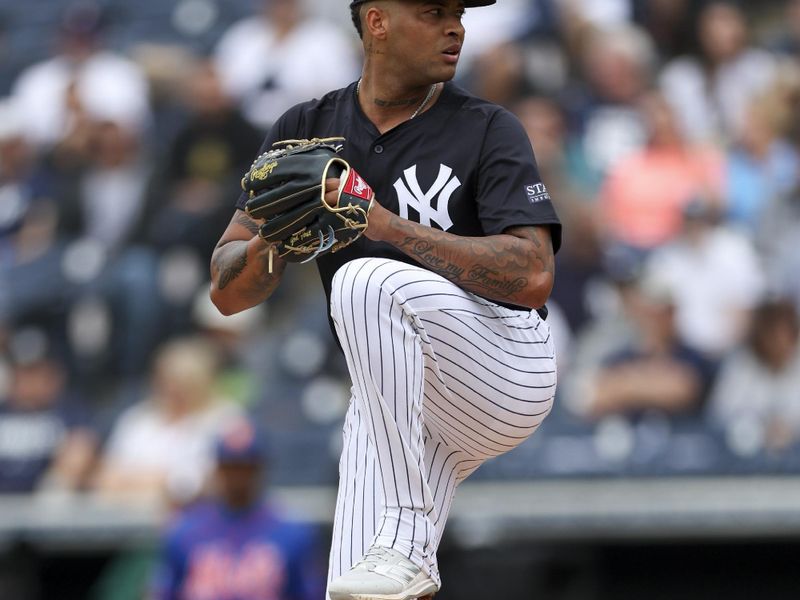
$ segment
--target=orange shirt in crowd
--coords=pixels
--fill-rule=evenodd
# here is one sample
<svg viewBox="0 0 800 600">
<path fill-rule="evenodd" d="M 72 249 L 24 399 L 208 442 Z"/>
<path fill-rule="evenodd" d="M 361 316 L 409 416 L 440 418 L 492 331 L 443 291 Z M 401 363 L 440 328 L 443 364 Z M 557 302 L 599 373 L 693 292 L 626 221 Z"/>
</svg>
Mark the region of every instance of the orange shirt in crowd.
<svg viewBox="0 0 800 600">
<path fill-rule="evenodd" d="M 609 174 L 603 186 L 600 199 L 600 215 L 608 234 L 613 240 L 646 250 L 665 243 L 674 238 L 681 229 L 683 207 L 693 199 L 703 199 L 713 202 L 719 202 L 723 187 L 723 155 L 715 149 L 687 150 L 683 148 L 657 148 L 651 147 L 621 160 Z"/>
</svg>

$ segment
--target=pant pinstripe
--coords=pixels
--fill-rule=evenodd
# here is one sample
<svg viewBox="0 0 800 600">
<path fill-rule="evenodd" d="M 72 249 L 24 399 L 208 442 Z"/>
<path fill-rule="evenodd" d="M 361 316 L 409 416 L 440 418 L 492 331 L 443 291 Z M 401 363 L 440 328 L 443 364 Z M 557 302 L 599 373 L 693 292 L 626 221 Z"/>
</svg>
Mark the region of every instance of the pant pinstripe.
<svg viewBox="0 0 800 600">
<path fill-rule="evenodd" d="M 329 580 L 348 570 L 372 544 L 396 548 L 440 582 L 435 555 L 457 485 L 488 459 L 513 449 L 536 430 L 551 408 L 556 385 L 554 349 L 547 324 L 533 311 L 514 311 L 483 300 L 427 270 L 388 259 L 364 258 L 347 263 L 337 271 L 332 283 L 331 312 L 353 382 L 351 404 L 344 423 L 344 440 L 329 570 Z"/>
</svg>

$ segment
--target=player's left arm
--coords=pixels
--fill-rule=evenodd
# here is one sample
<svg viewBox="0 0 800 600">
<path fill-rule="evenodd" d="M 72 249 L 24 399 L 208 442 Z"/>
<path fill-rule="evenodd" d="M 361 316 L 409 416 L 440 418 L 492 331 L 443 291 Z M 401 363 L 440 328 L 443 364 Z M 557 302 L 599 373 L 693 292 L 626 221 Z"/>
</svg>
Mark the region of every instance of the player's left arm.
<svg viewBox="0 0 800 600">
<path fill-rule="evenodd" d="M 376 202 L 369 214 L 369 224 L 364 234 L 371 239 L 390 243 L 426 267 L 466 290 L 490 299 L 535 308 L 541 308 L 550 296 L 554 281 L 554 253 L 549 226 L 521 226 L 508 228 L 501 234 L 482 237 L 463 237 L 436 229 L 399 217 Z"/>
</svg>

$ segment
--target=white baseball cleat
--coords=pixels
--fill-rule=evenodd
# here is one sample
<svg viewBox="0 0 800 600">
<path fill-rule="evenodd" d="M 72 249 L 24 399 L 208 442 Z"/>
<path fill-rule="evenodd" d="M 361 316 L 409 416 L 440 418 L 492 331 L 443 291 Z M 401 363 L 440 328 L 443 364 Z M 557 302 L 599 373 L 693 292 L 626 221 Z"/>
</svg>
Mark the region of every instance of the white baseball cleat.
<svg viewBox="0 0 800 600">
<path fill-rule="evenodd" d="M 436 583 L 412 562 L 395 550 L 381 547 L 371 547 L 364 557 L 348 571 L 331 582 L 328 588 L 331 600 L 415 600 L 433 594 L 439 589 Z"/>
</svg>

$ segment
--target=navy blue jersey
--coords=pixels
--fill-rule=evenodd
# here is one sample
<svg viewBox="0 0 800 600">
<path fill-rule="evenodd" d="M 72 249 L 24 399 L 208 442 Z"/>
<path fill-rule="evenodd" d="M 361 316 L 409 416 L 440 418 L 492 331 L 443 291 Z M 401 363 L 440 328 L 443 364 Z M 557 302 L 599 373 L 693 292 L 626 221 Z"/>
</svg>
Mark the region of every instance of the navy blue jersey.
<svg viewBox="0 0 800 600">
<path fill-rule="evenodd" d="M 261 152 L 271 148 L 274 142 L 286 139 L 344 137 L 342 155 L 374 189 L 378 203 L 402 217 L 461 236 L 481 236 L 498 234 L 514 226 L 541 225 L 550 227 L 555 251 L 561 244 L 561 225 L 537 168 L 529 139 L 518 119 L 503 108 L 475 97 L 452 83 L 446 83 L 438 100 L 428 111 L 382 134 L 364 114 L 358 102 L 355 84 L 330 93 L 322 98 L 297 105 L 279 119 L 266 137 Z M 339 267 L 353 259 L 366 256 L 385 257 L 420 266 L 411 258 L 390 244 L 372 241 L 363 236 L 349 247 L 316 260 L 328 299 L 332 277 Z M 248 197 L 241 193 L 236 206 L 242 210 Z"/>
<path fill-rule="evenodd" d="M 33 491 L 50 467 L 67 435 L 77 429 L 88 429 L 88 423 L 78 401 L 65 396 L 58 399 L 50 406 L 35 410 L 27 410 L 16 408 L 7 400 L 0 398 L 0 493 L 7 492 L 19 493 Z"/>
<path fill-rule="evenodd" d="M 258 507 L 244 513 L 233 513 L 216 503 L 207 503 L 190 509 L 180 517 L 167 534 L 162 549 L 153 584 L 153 597 L 159 600 L 318 600 L 323 594 L 324 577 L 319 571 L 314 540 L 307 527 L 280 521 L 264 507 Z"/>
</svg>

